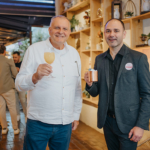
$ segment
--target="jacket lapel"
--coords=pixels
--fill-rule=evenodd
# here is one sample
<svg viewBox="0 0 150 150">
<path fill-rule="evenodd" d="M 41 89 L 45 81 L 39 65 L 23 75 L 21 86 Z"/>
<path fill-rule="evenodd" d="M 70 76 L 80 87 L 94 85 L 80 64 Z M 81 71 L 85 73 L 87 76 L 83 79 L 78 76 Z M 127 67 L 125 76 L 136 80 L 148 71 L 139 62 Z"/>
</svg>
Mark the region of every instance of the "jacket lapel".
<svg viewBox="0 0 150 150">
<path fill-rule="evenodd" d="M 106 80 L 108 88 L 109 90 L 109 61 L 105 58 L 104 57 L 105 64 L 105 68 Z"/>
<path fill-rule="evenodd" d="M 125 67 L 126 61 L 127 63 L 127 58 L 129 51 L 128 47 L 125 48 L 125 53 L 122 59 L 120 67 L 118 74 L 117 79 L 118 80 L 122 72 Z"/>
</svg>

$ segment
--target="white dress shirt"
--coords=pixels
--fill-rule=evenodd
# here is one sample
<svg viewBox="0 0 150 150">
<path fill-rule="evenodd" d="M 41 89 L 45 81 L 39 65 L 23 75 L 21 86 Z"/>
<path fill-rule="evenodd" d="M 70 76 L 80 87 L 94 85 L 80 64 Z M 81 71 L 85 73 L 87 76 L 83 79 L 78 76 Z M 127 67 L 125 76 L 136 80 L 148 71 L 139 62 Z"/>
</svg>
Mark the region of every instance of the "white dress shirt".
<svg viewBox="0 0 150 150">
<path fill-rule="evenodd" d="M 63 50 L 57 50 L 53 47 L 48 39 L 45 41 L 39 42 L 32 45 L 28 48 L 25 55 L 22 63 L 21 68 L 17 76 L 15 81 L 16 89 L 19 91 L 28 91 L 27 98 L 27 116 L 29 119 L 36 120 L 46 123 L 51 124 L 69 124 L 75 120 L 79 120 L 82 105 L 81 88 L 81 77 L 80 79 L 81 71 L 81 64 L 80 57 L 77 51 L 66 43 L 64 44 L 65 46 Z M 36 72 L 39 65 L 46 63 L 44 59 L 44 52 L 55 52 L 55 61 L 51 64 L 53 72 L 52 73 L 52 77 L 44 77 L 35 84 L 32 81 L 32 75 Z"/>
</svg>

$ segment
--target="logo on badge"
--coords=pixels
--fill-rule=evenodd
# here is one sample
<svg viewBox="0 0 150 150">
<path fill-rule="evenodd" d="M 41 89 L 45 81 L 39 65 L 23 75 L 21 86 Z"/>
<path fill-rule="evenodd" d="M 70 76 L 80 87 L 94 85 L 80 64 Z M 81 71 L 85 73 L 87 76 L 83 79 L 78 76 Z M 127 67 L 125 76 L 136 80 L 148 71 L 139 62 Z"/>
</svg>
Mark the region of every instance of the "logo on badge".
<svg viewBox="0 0 150 150">
<path fill-rule="evenodd" d="M 133 64 L 131 63 L 127 63 L 125 66 L 126 70 L 131 70 L 133 68 Z"/>
</svg>

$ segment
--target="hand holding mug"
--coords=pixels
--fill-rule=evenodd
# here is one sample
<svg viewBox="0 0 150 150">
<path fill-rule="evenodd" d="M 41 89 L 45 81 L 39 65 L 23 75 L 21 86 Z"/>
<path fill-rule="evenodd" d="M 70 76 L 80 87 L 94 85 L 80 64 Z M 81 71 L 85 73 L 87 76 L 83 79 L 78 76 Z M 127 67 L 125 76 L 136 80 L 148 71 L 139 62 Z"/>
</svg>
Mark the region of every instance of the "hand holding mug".
<svg viewBox="0 0 150 150">
<path fill-rule="evenodd" d="M 90 79 L 89 72 L 86 72 L 84 76 L 84 79 L 89 86 L 91 87 L 93 83 L 94 82 L 90 81 Z"/>
</svg>

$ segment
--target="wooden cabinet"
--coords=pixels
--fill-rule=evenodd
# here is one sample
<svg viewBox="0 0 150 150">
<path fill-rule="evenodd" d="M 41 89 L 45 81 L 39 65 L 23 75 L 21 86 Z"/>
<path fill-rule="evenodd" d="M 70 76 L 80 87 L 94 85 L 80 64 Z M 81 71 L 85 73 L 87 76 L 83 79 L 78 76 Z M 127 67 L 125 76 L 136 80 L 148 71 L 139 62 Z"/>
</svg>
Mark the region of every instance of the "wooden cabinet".
<svg viewBox="0 0 150 150">
<path fill-rule="evenodd" d="M 96 44 L 100 43 L 97 34 L 100 29 L 103 33 L 104 31 L 104 27 L 106 22 L 110 19 L 111 19 L 111 4 L 112 0 L 81 0 L 75 5 L 68 9 L 67 11 L 63 12 L 64 8 L 63 4 L 61 3 L 68 1 L 66 0 L 60 0 L 60 13 L 61 15 L 65 15 L 68 19 L 71 19 L 74 14 L 79 20 L 80 21 L 84 22 L 83 15 L 86 10 L 90 10 L 90 27 L 87 28 L 76 32 L 72 32 L 68 40 L 68 44 L 76 48 L 79 53 L 81 57 L 82 68 L 81 75 L 82 87 L 82 91 L 84 90 L 85 86 L 84 75 L 86 71 L 88 71 L 89 67 L 93 68 L 96 56 L 102 53 L 108 49 L 108 46 L 105 40 L 103 40 L 103 43 L 101 48 L 97 50 Z M 130 42 L 131 48 L 135 49 L 136 45 L 141 44 L 140 36 L 143 32 L 143 19 L 145 19 L 150 18 L 150 13 L 145 14 L 127 19 L 122 20 L 125 24 L 128 23 L 130 24 Z M 83 93 L 83 100 L 86 100 L 97 104 L 98 100 L 98 97 L 91 97 L 88 99 Z M 99 7 L 102 11 L 102 15 L 103 14 L 101 18 L 97 17 L 97 11 Z M 89 49 L 85 48 L 87 47 L 87 43 L 91 43 L 89 45 Z M 140 51 L 141 51 L 142 48 L 136 48 Z M 150 50 L 150 46 L 146 48 Z"/>
</svg>

